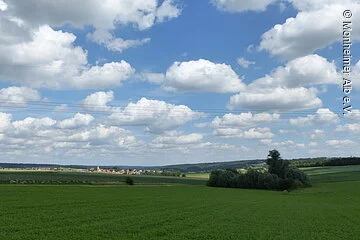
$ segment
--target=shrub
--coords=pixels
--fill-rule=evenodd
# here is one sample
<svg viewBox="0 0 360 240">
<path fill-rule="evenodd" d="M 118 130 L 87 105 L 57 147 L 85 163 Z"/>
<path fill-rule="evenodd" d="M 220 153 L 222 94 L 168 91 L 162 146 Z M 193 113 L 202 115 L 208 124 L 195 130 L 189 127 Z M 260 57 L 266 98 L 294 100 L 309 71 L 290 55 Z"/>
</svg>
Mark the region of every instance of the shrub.
<svg viewBox="0 0 360 240">
<path fill-rule="evenodd" d="M 281 190 L 288 190 L 293 186 L 293 182 L 295 182 L 291 179 L 279 179 L 278 184 L 278 189 Z"/>
<path fill-rule="evenodd" d="M 133 178 L 129 177 L 126 177 L 125 179 L 125 183 L 129 185 L 134 185 L 134 181 Z"/>
<path fill-rule="evenodd" d="M 212 171 L 209 179 L 207 183 L 208 186 L 219 187 L 245 188 L 262 189 L 279 189 L 279 179 L 277 175 L 252 169 L 250 169 L 245 173 L 239 173 L 232 170 L 220 170 Z"/>
<path fill-rule="evenodd" d="M 239 173 L 236 169 L 216 170 L 211 172 L 207 185 L 215 187 L 247 188 L 256 189 L 287 190 L 302 187 L 310 187 L 311 185 L 309 178 L 306 174 L 297 168 L 289 167 L 289 162 L 281 159 L 280 154 L 277 150 L 272 150 L 269 154 L 267 161 L 269 171 L 259 170 L 248 168 L 246 173 Z"/>
<path fill-rule="evenodd" d="M 288 168 L 287 172 L 286 173 L 285 178 L 295 180 L 301 183 L 297 183 L 298 187 L 310 187 L 311 185 L 310 181 L 307 175 L 302 171 L 296 168 Z"/>
</svg>

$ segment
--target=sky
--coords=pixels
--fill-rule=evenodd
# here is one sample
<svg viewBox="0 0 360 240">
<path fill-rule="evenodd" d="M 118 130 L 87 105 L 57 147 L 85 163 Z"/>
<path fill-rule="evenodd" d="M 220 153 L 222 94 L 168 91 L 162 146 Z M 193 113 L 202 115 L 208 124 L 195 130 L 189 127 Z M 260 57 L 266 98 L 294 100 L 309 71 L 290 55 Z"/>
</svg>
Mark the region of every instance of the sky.
<svg viewBox="0 0 360 240">
<path fill-rule="evenodd" d="M 0 0 L 0 162 L 112 165 L 139 165 L 148 166 L 187 163 L 216 162 L 267 158 L 268 150 L 277 149 L 285 159 L 314 157 L 360 156 L 360 45 L 360 0 L 196 0 L 84 0 L 62 1 L 40 0 Z M 346 31 L 351 41 L 350 75 L 343 74 L 343 21 L 352 22 Z M 351 92 L 347 95 L 343 91 L 343 77 L 351 81 Z M 351 113 L 345 112 L 342 107 L 351 105 Z M 343 103 L 343 97 L 348 97 L 349 103 Z"/>
</svg>

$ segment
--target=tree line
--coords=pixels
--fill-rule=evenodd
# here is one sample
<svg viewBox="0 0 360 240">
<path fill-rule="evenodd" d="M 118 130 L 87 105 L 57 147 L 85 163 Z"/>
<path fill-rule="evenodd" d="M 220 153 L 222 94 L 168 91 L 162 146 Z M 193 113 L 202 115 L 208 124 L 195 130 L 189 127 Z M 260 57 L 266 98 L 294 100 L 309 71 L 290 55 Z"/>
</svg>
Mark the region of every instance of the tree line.
<svg viewBox="0 0 360 240">
<path fill-rule="evenodd" d="M 337 166 L 356 165 L 360 165 L 360 157 L 347 157 L 343 158 L 337 157 L 333 157 L 335 158 L 320 158 L 310 159 L 292 160 L 290 166 L 297 167 L 311 167 L 330 166 Z"/>
<path fill-rule="evenodd" d="M 290 162 L 288 160 L 284 160 L 280 157 L 280 153 L 276 150 L 270 151 L 266 162 L 267 166 L 267 170 L 249 169 L 244 173 L 241 173 L 234 169 L 220 170 L 216 170 L 211 172 L 207 185 L 214 187 L 244 188 L 257 189 L 282 190 L 287 190 L 302 187 L 310 187 L 311 185 L 309 178 L 304 172 L 294 167 L 289 166 Z"/>
</svg>

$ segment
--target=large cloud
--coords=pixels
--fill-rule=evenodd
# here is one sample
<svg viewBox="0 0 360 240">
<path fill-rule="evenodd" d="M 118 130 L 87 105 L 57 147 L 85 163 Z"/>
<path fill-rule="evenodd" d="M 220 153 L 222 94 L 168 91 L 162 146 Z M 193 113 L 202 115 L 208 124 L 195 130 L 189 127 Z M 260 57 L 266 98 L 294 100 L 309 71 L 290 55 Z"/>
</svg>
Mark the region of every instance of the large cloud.
<svg viewBox="0 0 360 240">
<path fill-rule="evenodd" d="M 58 139 L 64 142 L 77 142 L 88 143 L 92 146 L 102 146 L 107 145 L 110 149 L 114 147 L 117 148 L 126 148 L 131 146 L 135 146 L 138 143 L 135 137 L 130 135 L 131 132 L 119 127 L 113 126 L 107 126 L 102 124 L 98 124 L 100 125 L 91 126 L 81 130 L 73 132 L 72 134 L 68 136 L 63 135 Z"/>
<path fill-rule="evenodd" d="M 0 59 L 0 76 L 2 81 L 9 81 L 33 87 L 38 87 L 62 89 L 67 89 L 71 88 L 80 89 L 88 89 L 105 88 L 111 86 L 120 86 L 122 82 L 131 76 L 135 70 L 125 61 L 107 63 L 102 66 L 89 66 L 87 59 L 87 53 L 81 48 L 73 45 L 76 38 L 73 34 L 54 30 L 50 27 L 45 25 L 34 31 L 31 38 L 31 41 L 9 45 L 0 43 L 0 52 L 2 57 Z"/>
<path fill-rule="evenodd" d="M 107 126 L 100 124 L 95 125 L 91 123 L 93 119 L 92 115 L 77 114 L 72 118 L 66 119 L 59 121 L 54 120 L 48 117 L 40 118 L 35 118 L 29 117 L 22 120 L 11 121 L 11 114 L 0 113 L 0 148 L 2 152 L 8 156 L 14 156 L 15 150 L 17 155 L 22 155 L 35 156 L 45 151 L 50 156 L 59 156 L 64 159 L 67 156 L 79 156 L 79 154 L 89 157 L 95 154 L 106 154 L 118 151 L 126 152 L 131 149 L 139 146 L 142 142 L 137 141 L 135 137 L 127 130 L 114 126 Z"/>
<path fill-rule="evenodd" d="M 62 26 L 68 23 L 76 27 L 82 27 L 87 25 L 91 25 L 99 29 L 113 29 L 119 24 L 134 24 L 140 29 L 145 29 L 150 27 L 157 22 L 163 22 L 164 20 L 176 17 L 180 14 L 180 10 L 174 5 L 174 1 L 170 0 L 166 0 L 160 5 L 158 0 L 109 0 L 105 1 L 89 0 L 76 0 L 71 2 L 63 1 L 54 1 L 56 2 L 46 1 L 30 0 L 26 1 L 18 0 L 7 1 L 8 6 L 7 10 L 12 14 L 33 25 L 40 25 L 47 23 L 53 26 Z"/>
<path fill-rule="evenodd" d="M 283 59 L 290 59 L 309 54 L 317 50 L 330 45 L 335 42 L 341 41 L 342 37 L 342 22 L 345 18 L 341 15 L 345 9 L 351 9 L 353 16 L 351 22 L 355 23 L 360 21 L 360 6 L 359 1 L 342 1 L 342 4 L 337 1 L 302 1 L 294 0 L 293 3 L 300 11 L 295 18 L 289 18 L 282 24 L 278 24 L 268 31 L 263 34 L 259 49 L 268 51 L 271 55 L 278 56 Z M 352 24 L 352 41 L 359 40 L 360 34 L 360 25 Z"/>
<path fill-rule="evenodd" d="M 295 88 L 289 88 L 277 87 L 275 88 L 251 89 L 232 96 L 228 105 L 228 109 L 233 109 L 242 108 L 257 111 L 295 111 L 316 108 L 322 106 L 322 101 L 316 96 L 317 90 L 313 88 L 308 89 L 303 87 Z"/>
<path fill-rule="evenodd" d="M 30 88 L 24 87 L 18 87 L 12 86 L 14 87 L 11 87 L 0 89 L 0 106 L 26 106 L 29 101 L 36 101 L 41 99 L 40 93 L 36 90 Z"/>
<path fill-rule="evenodd" d="M 69 129 L 80 128 L 78 127 L 88 126 L 94 119 L 94 117 L 93 116 L 89 114 L 85 114 L 77 113 L 73 118 L 65 119 L 57 123 L 59 128 Z"/>
<path fill-rule="evenodd" d="M 25 119 L 12 122 L 12 123 L 6 131 L 8 135 L 13 137 L 20 138 L 27 138 L 32 136 L 36 136 L 36 135 L 39 131 L 47 129 L 52 127 L 56 125 L 56 120 L 52 120 L 54 119 L 48 117 L 40 118 L 27 117 Z"/>
<path fill-rule="evenodd" d="M 253 127 L 260 124 L 275 122 L 275 121 L 279 120 L 280 116 L 280 114 L 275 114 L 263 113 L 253 114 L 250 112 L 247 113 L 235 114 L 230 113 L 225 115 L 221 117 L 215 117 L 210 125 L 215 128 L 224 128 L 228 127 L 237 128 L 244 128 Z"/>
<path fill-rule="evenodd" d="M 119 25 L 131 25 L 141 30 L 147 29 L 154 25 L 179 16 L 182 11 L 176 5 L 173 0 L 166 0 L 162 2 L 155 0 L 110 0 L 106 1 L 88 0 L 80 0 L 72 1 L 70 5 L 67 1 L 58 1 L 54 2 L 33 0 L 25 1 L 13 0 L 8 2 L 6 9 L 2 7 L 5 10 L 4 14 L 17 18 L 31 27 L 46 24 L 56 27 L 60 27 L 66 24 L 71 24 L 72 26 L 80 28 L 91 25 L 95 28 L 95 35 L 91 33 L 90 38 L 97 42 L 105 45 L 109 50 L 116 51 L 121 51 L 129 47 L 135 46 L 146 42 L 139 40 L 125 40 L 121 38 L 117 38 L 110 33 L 113 30 Z M 102 34 L 97 33 L 102 31 Z"/>
<path fill-rule="evenodd" d="M 137 103 L 130 103 L 123 109 L 114 110 L 114 112 L 108 117 L 114 124 L 123 125 L 145 126 L 147 131 L 156 133 L 160 133 L 169 130 L 173 130 L 186 123 L 204 116 L 203 113 L 196 112 L 192 110 L 188 107 L 184 105 L 177 105 L 169 104 L 163 101 L 155 100 L 150 100 L 145 98 L 141 98 Z"/>
<path fill-rule="evenodd" d="M 235 12 L 256 11 L 262 11 L 266 10 L 266 7 L 272 3 L 278 1 L 276 0 L 260 0 L 262 1 L 256 0 L 240 0 L 242 1 L 236 0 L 211 0 L 211 3 L 215 5 L 219 10 L 230 12 Z"/>
<path fill-rule="evenodd" d="M 12 161 L 19 161 L 19 159 L 37 162 L 50 162 L 67 163 L 76 157 L 76 163 L 89 164 L 114 164 L 147 165 L 150 158 L 153 164 L 162 164 L 193 162 L 194 157 L 199 161 L 218 161 L 226 157 L 231 159 L 238 156 L 239 152 L 249 151 L 249 149 L 242 146 L 237 146 L 229 144 L 206 142 L 202 141 L 204 135 L 197 133 L 184 134 L 176 131 L 168 131 L 147 143 L 136 138 L 129 131 L 119 127 L 105 124 L 101 124 L 93 122 L 88 125 L 84 124 L 76 128 L 60 128 L 59 123 L 66 120 L 56 121 L 50 118 L 28 118 L 16 121 L 11 121 L 11 114 L 0 113 L 0 150 L 3 156 Z"/>
<path fill-rule="evenodd" d="M 229 65 L 214 63 L 204 59 L 200 59 L 195 61 L 181 62 L 176 62 L 166 71 L 165 85 L 165 89 L 172 91 L 189 92 L 218 92 L 222 93 L 229 92 L 236 92 L 244 89 L 244 85 L 239 77 Z"/>
<path fill-rule="evenodd" d="M 142 30 L 180 15 L 181 11 L 172 0 L 159 1 L 155 0 L 110 0 L 105 2 L 92 0 L 80 1 L 78 0 L 70 4 L 64 1 L 51 2 L 30 0 L 26 1 L 1 1 L 0 27 L 0 77 L 2 81 L 7 81 L 36 88 L 67 89 L 102 89 L 114 86 L 120 86 L 122 82 L 130 77 L 135 71 L 127 61 L 110 62 L 100 66 L 91 66 L 87 60 L 87 52 L 80 47 L 75 46 L 76 35 L 53 29 L 69 24 L 80 29 L 86 26 L 93 26 L 95 30 L 89 34 L 89 38 L 96 42 L 105 45 L 110 51 L 122 51 L 127 48 L 141 45 L 150 42 L 149 38 L 130 40 L 115 37 L 113 33 L 117 26 L 130 25 Z"/>
<path fill-rule="evenodd" d="M 339 116 L 327 108 L 321 108 L 317 110 L 315 114 L 311 114 L 306 116 L 307 117 L 299 117 L 291 119 L 289 121 L 291 125 L 296 126 L 302 127 L 317 124 L 332 124 L 337 123 L 339 120 Z"/>
<path fill-rule="evenodd" d="M 359 134 L 360 132 L 360 123 L 352 123 L 354 124 L 350 124 L 340 125 L 336 127 L 336 131 L 342 132 L 346 132 L 348 134 Z"/>
<path fill-rule="evenodd" d="M 218 128 L 213 131 L 213 135 L 224 138 L 234 138 L 255 139 L 267 139 L 276 136 L 272 133 L 270 128 L 264 127 L 266 128 L 253 128 L 244 131 L 236 128 Z"/>
<path fill-rule="evenodd" d="M 277 67 L 271 74 L 264 77 L 256 80 L 249 85 L 254 88 L 271 87 L 275 87 L 279 86 L 292 88 L 297 87 L 309 86 L 321 84 L 338 84 L 341 77 L 339 73 L 336 71 L 336 67 L 334 62 L 328 62 L 325 58 L 315 54 L 297 58 L 287 63 L 284 67 L 282 66 Z"/>
<path fill-rule="evenodd" d="M 156 137 L 152 142 L 154 144 L 172 145 L 191 144 L 195 144 L 201 142 L 201 141 L 203 138 L 203 136 L 201 134 L 197 133 L 193 133 L 185 135 L 182 134 L 177 132 L 169 132 L 164 135 Z"/>
<path fill-rule="evenodd" d="M 339 84 L 340 75 L 336 70 L 335 62 L 328 62 L 325 58 L 315 54 L 302 57 L 297 58 L 289 62 L 284 66 L 280 66 L 276 68 L 269 74 L 261 78 L 257 79 L 247 86 L 244 91 L 231 97 L 228 105 L 229 109 L 243 108 L 251 110 L 268 111 L 293 111 L 317 108 L 322 106 L 322 102 L 317 96 L 318 90 L 312 86 L 324 84 Z"/>
<path fill-rule="evenodd" d="M 91 94 L 81 101 L 81 105 L 85 110 L 92 111 L 110 111 L 111 109 L 111 107 L 107 106 L 108 103 L 114 100 L 114 93 L 113 91 L 109 91 L 105 92 L 99 91 L 101 92 L 96 92 Z"/>
</svg>

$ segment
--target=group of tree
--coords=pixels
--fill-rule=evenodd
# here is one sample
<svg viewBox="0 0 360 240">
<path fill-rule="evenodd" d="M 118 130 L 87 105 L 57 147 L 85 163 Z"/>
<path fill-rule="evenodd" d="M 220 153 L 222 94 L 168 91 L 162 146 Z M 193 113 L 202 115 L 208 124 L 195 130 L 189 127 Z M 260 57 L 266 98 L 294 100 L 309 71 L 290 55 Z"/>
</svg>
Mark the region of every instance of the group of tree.
<svg viewBox="0 0 360 240">
<path fill-rule="evenodd" d="M 181 171 L 150 171 L 143 174 L 146 175 L 161 176 L 165 176 L 180 177 L 186 177 L 186 175 L 185 174 L 180 172 Z"/>
<path fill-rule="evenodd" d="M 208 186 L 219 187 L 242 188 L 262 189 L 277 190 L 287 190 L 302 187 L 307 187 L 311 186 L 310 180 L 306 174 L 299 169 L 289 166 L 289 161 L 281 159 L 280 154 L 276 149 L 269 152 L 267 160 L 266 159 L 267 166 L 267 170 L 252 169 L 248 169 L 245 173 L 241 173 L 234 169 L 220 170 L 216 170 L 211 172 L 209 179 L 207 183 Z"/>
<path fill-rule="evenodd" d="M 341 158 L 339 157 L 336 157 L 332 158 L 313 158 L 307 159 L 293 160 L 291 161 L 290 166 L 297 167 L 310 167 L 329 166 L 337 166 L 356 165 L 360 165 L 360 157 L 345 157 Z"/>
<path fill-rule="evenodd" d="M 247 165 L 255 165 L 260 164 L 264 162 L 264 160 L 243 160 L 245 161 L 240 161 L 220 162 L 204 163 L 188 164 L 184 164 L 172 165 L 162 166 L 160 169 L 164 171 L 179 171 L 183 173 L 194 172 L 198 173 L 201 172 L 209 172 L 214 170 L 223 169 L 232 169 L 243 168 Z"/>
</svg>

